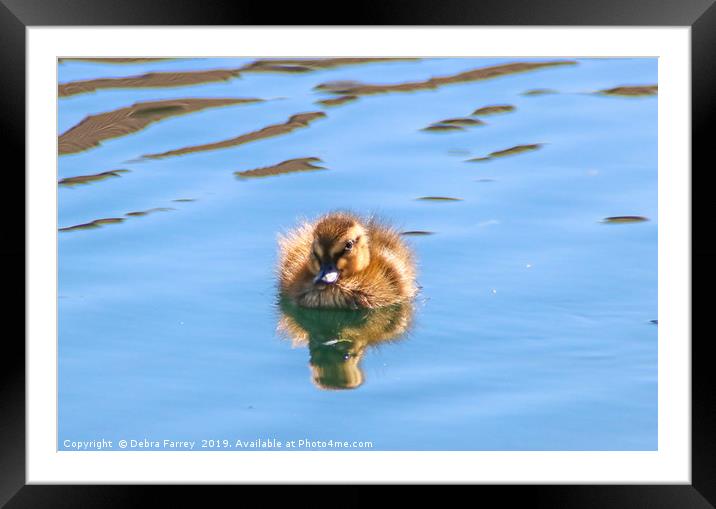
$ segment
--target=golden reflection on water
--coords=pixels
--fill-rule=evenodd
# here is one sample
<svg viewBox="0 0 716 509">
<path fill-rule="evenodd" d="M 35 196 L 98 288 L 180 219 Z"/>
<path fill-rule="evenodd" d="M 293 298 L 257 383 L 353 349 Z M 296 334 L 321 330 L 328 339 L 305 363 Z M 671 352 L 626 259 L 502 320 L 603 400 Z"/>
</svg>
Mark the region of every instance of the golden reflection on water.
<svg viewBox="0 0 716 509">
<path fill-rule="evenodd" d="M 280 315 L 277 327 L 279 334 L 290 340 L 294 346 L 308 346 L 310 358 L 309 362 L 312 381 L 318 388 L 327 390 L 340 389 L 355 389 L 364 383 L 364 375 L 360 365 L 361 360 L 367 351 L 376 345 L 401 339 L 410 327 L 413 315 L 413 306 L 408 303 L 398 304 L 376 309 L 351 310 L 345 309 L 310 309 L 300 307 L 283 298 L 279 303 Z"/>
</svg>

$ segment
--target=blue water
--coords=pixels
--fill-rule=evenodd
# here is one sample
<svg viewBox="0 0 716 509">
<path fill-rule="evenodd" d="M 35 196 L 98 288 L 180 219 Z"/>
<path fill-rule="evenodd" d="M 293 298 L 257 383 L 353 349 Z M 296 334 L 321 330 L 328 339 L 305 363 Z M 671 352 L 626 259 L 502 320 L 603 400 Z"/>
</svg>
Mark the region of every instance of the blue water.
<svg viewBox="0 0 716 509">
<path fill-rule="evenodd" d="M 59 228 L 158 207 L 175 208 L 95 229 L 59 232 L 59 449 L 72 449 L 64 441 L 120 440 L 195 441 L 194 450 L 201 450 L 202 440 L 226 440 L 237 451 L 236 440 L 370 441 L 374 450 L 655 450 L 657 446 L 657 328 L 657 180 L 657 98 L 603 97 L 589 92 L 624 85 L 656 84 L 657 59 L 580 59 L 577 66 L 556 67 L 479 82 L 448 85 L 431 91 L 374 95 L 335 108 L 320 107 L 314 85 L 335 80 L 387 83 L 421 80 L 514 60 L 482 58 L 375 63 L 300 74 L 250 74 L 225 82 L 174 88 L 100 90 L 59 100 L 59 134 L 88 116 L 149 100 L 195 97 L 259 97 L 267 102 L 210 109 L 160 121 L 134 134 L 104 141 L 100 147 L 59 158 L 59 178 L 123 168 L 131 172 L 84 186 L 59 187 Z M 359 363 L 363 383 L 350 390 L 325 390 L 313 382 L 309 350 L 279 334 L 274 272 L 277 233 L 293 226 L 300 217 L 312 217 L 337 208 L 382 215 L 404 230 L 433 230 L 434 235 L 407 238 L 419 262 L 420 295 L 414 305 L 410 330 L 388 342 L 367 346 Z M 65 61 L 59 65 L 59 82 L 160 71 L 239 67 L 251 59 L 188 59 L 125 65 Z M 138 162 L 139 155 L 231 138 L 309 111 L 326 111 L 327 117 L 289 134 L 225 149 Z M 419 129 L 439 120 L 469 115 L 474 109 L 491 104 L 513 104 L 516 112 L 484 118 L 488 125 L 449 133 L 428 133 Z M 241 180 L 232 174 L 301 157 L 320 157 L 329 170 Z M 478 164 L 463 160 L 529 142 L 546 144 L 539 150 Z M 649 222 L 605 225 L 602 218 L 623 215 L 646 216 Z M 433 203 L 415 199 L 427 195 L 458 197 L 463 201 Z M 533 88 L 553 88 L 560 93 L 540 96 L 520 95 Z"/>
</svg>

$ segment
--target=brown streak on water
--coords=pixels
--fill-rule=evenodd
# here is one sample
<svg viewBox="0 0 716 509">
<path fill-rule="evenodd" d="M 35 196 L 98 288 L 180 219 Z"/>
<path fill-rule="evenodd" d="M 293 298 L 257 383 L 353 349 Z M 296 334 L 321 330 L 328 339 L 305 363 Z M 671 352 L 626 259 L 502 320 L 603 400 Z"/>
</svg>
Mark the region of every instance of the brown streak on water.
<svg viewBox="0 0 716 509">
<path fill-rule="evenodd" d="M 272 166 L 250 170 L 233 172 L 237 177 L 244 178 L 252 178 L 272 176 L 298 172 L 324 170 L 325 168 L 314 165 L 315 162 L 323 162 L 318 158 L 312 157 L 287 160 Z"/>
<path fill-rule="evenodd" d="M 658 94 L 658 85 L 647 85 L 645 86 L 623 86 L 599 91 L 598 94 L 612 96 L 634 97 L 653 96 Z"/>
<path fill-rule="evenodd" d="M 352 102 L 358 99 L 358 97 L 354 95 L 346 95 L 335 98 L 331 99 L 320 100 L 316 103 L 328 107 L 341 105 L 350 102 Z"/>
<path fill-rule="evenodd" d="M 91 229 L 98 228 L 105 224 L 109 224 L 120 223 L 126 219 L 122 218 L 104 218 L 102 219 L 98 219 L 90 222 L 62 228 L 59 229 L 59 231 L 64 232 L 79 230 Z"/>
<path fill-rule="evenodd" d="M 395 92 L 407 92 L 421 90 L 431 90 L 447 84 L 462 83 L 482 80 L 544 68 L 568 65 L 575 65 L 577 61 L 565 60 L 558 61 L 538 62 L 521 62 L 485 67 L 449 76 L 431 78 L 424 81 L 395 84 L 360 84 L 341 86 L 335 86 L 335 84 L 325 83 L 317 86 L 316 89 L 343 95 L 366 95 Z"/>
<path fill-rule="evenodd" d="M 191 71 L 165 72 L 153 72 L 134 76 L 114 78 L 102 78 L 86 80 L 80 80 L 64 83 L 58 85 L 58 97 L 65 97 L 78 94 L 93 92 L 100 89 L 125 88 L 144 88 L 188 86 L 215 82 L 226 81 L 239 77 L 242 73 L 259 72 L 283 72 L 287 73 L 306 72 L 317 70 L 333 68 L 345 65 L 394 61 L 419 60 L 408 58 L 330 58 L 326 59 L 293 59 L 257 60 L 238 68 Z"/>
<path fill-rule="evenodd" d="M 293 115 L 284 124 L 274 124 L 258 130 L 232 138 L 212 143 L 185 147 L 168 151 L 162 153 L 148 154 L 143 155 L 144 158 L 153 159 L 219 149 L 231 147 L 255 141 L 266 138 L 277 136 L 289 133 L 297 129 L 308 127 L 309 124 L 315 120 L 327 116 L 322 112 L 310 112 Z"/>
<path fill-rule="evenodd" d="M 119 177 L 121 173 L 126 173 L 130 171 L 126 169 L 118 169 L 102 172 L 97 174 L 78 176 L 61 179 L 57 184 L 71 187 L 80 184 L 87 184 L 104 180 L 113 177 Z"/>
<path fill-rule="evenodd" d="M 511 112 L 515 110 L 515 106 L 511 105 L 492 105 L 477 109 L 471 114 L 477 116 L 481 116 L 497 114 Z"/>
<path fill-rule="evenodd" d="M 58 154 L 62 155 L 75 153 L 99 146 L 102 141 L 109 139 L 127 135 L 143 129 L 155 122 L 174 116 L 196 112 L 209 108 L 240 104 L 260 102 L 262 99 L 250 98 L 186 98 L 144 102 L 139 102 L 127 107 L 107 112 L 89 116 L 59 136 L 58 141 Z"/>
</svg>

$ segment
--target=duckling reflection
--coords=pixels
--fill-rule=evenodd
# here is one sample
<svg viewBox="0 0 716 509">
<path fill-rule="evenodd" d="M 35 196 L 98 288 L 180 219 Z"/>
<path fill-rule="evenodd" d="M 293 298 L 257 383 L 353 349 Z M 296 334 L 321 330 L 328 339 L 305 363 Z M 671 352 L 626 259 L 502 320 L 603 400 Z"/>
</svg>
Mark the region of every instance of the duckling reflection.
<svg viewBox="0 0 716 509">
<path fill-rule="evenodd" d="M 279 333 L 291 340 L 294 346 L 308 346 L 310 355 L 310 365 L 312 380 L 316 386 L 322 389 L 354 389 L 362 385 L 364 378 L 360 365 L 360 361 L 368 349 L 382 343 L 400 340 L 409 329 L 412 321 L 413 309 L 411 303 L 402 303 L 375 309 L 361 309 L 357 310 L 326 308 L 303 308 L 286 299 L 282 299 L 279 304 L 281 314 L 277 328 Z"/>
</svg>

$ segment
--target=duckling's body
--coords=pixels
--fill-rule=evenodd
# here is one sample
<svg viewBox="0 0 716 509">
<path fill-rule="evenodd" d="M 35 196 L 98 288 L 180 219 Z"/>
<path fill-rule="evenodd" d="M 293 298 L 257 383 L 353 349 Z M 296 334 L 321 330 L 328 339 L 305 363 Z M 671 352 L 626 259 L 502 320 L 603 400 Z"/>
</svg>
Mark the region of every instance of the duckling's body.
<svg viewBox="0 0 716 509">
<path fill-rule="evenodd" d="M 350 213 L 337 212 L 328 214 L 311 223 L 305 223 L 286 235 L 279 238 L 279 282 L 281 293 L 301 306 L 313 308 L 376 308 L 410 300 L 417 292 L 415 281 L 415 264 L 412 253 L 397 231 L 373 218 L 365 219 Z"/>
</svg>

